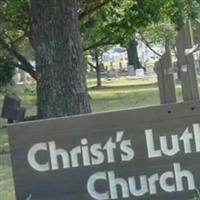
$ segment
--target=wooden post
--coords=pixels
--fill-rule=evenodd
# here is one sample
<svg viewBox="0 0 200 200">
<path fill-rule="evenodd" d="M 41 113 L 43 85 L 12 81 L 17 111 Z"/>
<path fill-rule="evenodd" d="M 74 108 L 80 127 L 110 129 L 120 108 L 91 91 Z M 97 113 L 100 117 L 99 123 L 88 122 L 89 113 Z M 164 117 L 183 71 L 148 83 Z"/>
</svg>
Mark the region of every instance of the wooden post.
<svg viewBox="0 0 200 200">
<path fill-rule="evenodd" d="M 160 96 L 160 102 L 161 104 L 176 103 L 176 95 L 174 79 L 172 72 L 171 74 L 169 68 L 172 66 L 171 53 L 169 48 L 166 48 L 166 52 L 165 53 L 161 58 L 156 65 L 156 69 L 158 78 L 158 84 Z"/>
<path fill-rule="evenodd" d="M 199 95 L 198 86 L 195 68 L 194 59 L 192 54 L 190 54 L 186 55 L 185 51 L 193 47 L 193 43 L 191 25 L 189 20 L 186 25 L 181 29 L 177 36 L 176 41 L 177 52 L 179 64 L 181 68 L 180 75 L 182 90 L 183 100 L 186 101 L 197 100 L 199 99 Z"/>
</svg>

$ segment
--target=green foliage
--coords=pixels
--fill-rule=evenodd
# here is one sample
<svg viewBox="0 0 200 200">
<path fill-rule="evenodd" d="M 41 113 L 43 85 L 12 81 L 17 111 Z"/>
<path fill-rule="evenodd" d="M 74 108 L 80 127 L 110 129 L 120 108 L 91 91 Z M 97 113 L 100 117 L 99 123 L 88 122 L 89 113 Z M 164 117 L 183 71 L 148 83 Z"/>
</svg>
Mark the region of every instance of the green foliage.
<svg viewBox="0 0 200 200">
<path fill-rule="evenodd" d="M 156 42 L 163 43 L 167 41 L 171 41 L 175 33 L 175 29 L 179 29 L 185 22 L 189 18 L 196 18 L 200 12 L 200 0 L 88 0 L 86 1 L 79 1 L 79 13 L 85 13 L 85 17 L 81 17 L 81 32 L 83 49 L 88 49 L 115 44 L 120 44 L 123 46 L 127 46 L 128 42 L 132 39 L 133 35 L 138 32 L 150 33 L 149 38 L 150 41 L 156 43 Z M 0 36 L 10 44 L 14 45 L 17 50 L 27 58 L 34 59 L 34 53 L 31 47 L 30 35 L 29 7 L 27 0 L 5 0 L 0 2 Z M 98 7 L 97 11 L 93 8 Z M 20 36 L 22 39 L 19 40 Z"/>
<path fill-rule="evenodd" d="M 165 43 L 167 40 L 170 43 L 176 32 L 175 31 L 176 29 L 180 29 L 187 19 L 192 18 L 196 18 L 200 9 L 200 2 L 196 0 L 140 0 L 114 0 L 104 6 L 92 15 L 90 15 L 82 21 L 81 25 L 82 29 L 82 35 L 84 43 L 84 47 L 87 46 L 92 46 L 91 44 L 103 45 L 108 44 L 112 44 L 117 43 L 123 46 L 127 46 L 128 42 L 132 39 L 134 33 L 141 32 L 148 32 L 144 29 L 151 30 L 151 36 L 150 40 L 155 43 L 157 42 L 161 43 Z M 91 40 L 91 33 L 93 37 L 93 40 Z"/>
<path fill-rule="evenodd" d="M 200 7 L 200 2 L 197 0 L 166 0 L 163 2 L 165 2 L 162 8 L 161 7 L 161 12 L 164 16 L 168 16 L 172 23 L 173 23 L 176 25 L 176 29 L 178 29 L 179 30 L 184 24 L 188 18 L 193 19 L 198 17 L 198 15 Z"/>
<path fill-rule="evenodd" d="M 13 76 L 14 76 L 15 72 L 15 66 L 11 64 L 7 63 L 4 63 L 6 62 L 0 60 L 0 86 L 4 86 L 9 83 Z"/>
<path fill-rule="evenodd" d="M 5 1 L 0 1 L 0 18 L 2 22 L 3 20 L 6 25 L 7 29 L 11 29 L 11 28 L 19 31 L 26 30 L 29 22 L 28 21 L 28 10 L 29 12 L 27 1 L 25 0 L 11 0 L 13 1 L 7 0 L 3 0 Z M 10 35 L 14 35 L 13 31 Z"/>
<path fill-rule="evenodd" d="M 141 30 L 142 35 L 149 41 L 149 44 L 154 43 L 154 44 L 156 43 L 160 44 L 164 47 L 166 45 L 172 45 L 174 42 L 176 34 L 175 25 L 173 24 L 168 20 L 163 20 L 158 23 L 153 23 L 146 27 L 145 29 Z"/>
<path fill-rule="evenodd" d="M 11 0 L 13 1 L 7 0 L 3 0 L 5 1 L 0 1 L 0 36 L 8 43 L 12 43 L 12 45 L 17 46 L 22 41 L 18 39 L 27 34 L 28 34 L 29 30 L 29 24 L 28 9 L 28 5 L 26 0 Z"/>
</svg>

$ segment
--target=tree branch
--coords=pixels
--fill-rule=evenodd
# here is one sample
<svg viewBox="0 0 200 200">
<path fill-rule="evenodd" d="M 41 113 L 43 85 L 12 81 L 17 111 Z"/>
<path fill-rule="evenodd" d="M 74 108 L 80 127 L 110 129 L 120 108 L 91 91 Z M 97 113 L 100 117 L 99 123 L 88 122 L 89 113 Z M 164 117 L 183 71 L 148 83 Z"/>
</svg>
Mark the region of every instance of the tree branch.
<svg viewBox="0 0 200 200">
<path fill-rule="evenodd" d="M 2 61 L 6 64 L 12 65 L 22 70 L 26 71 L 26 67 L 21 64 L 18 63 L 13 61 L 9 61 L 4 59 L 1 59 L 0 61 Z M 30 73 L 29 72 L 29 74 L 30 74 Z"/>
<path fill-rule="evenodd" d="M 112 1 L 113 0 L 107 0 L 103 1 L 103 2 L 98 4 L 95 6 L 88 9 L 87 9 L 81 13 L 79 14 L 79 18 L 80 20 L 85 17 L 96 11 L 104 6 Z"/>
<path fill-rule="evenodd" d="M 83 51 L 85 51 L 95 48 L 102 46 L 110 45 L 114 45 L 120 43 L 116 41 L 104 41 L 104 39 L 102 39 L 98 41 L 97 42 L 90 45 L 84 48 L 83 47 Z"/>
<path fill-rule="evenodd" d="M 6 50 L 16 58 L 21 64 L 20 67 L 21 65 L 21 70 L 22 68 L 25 72 L 29 73 L 36 81 L 36 70 L 35 72 L 34 68 L 25 57 L 18 52 L 17 51 L 14 47 L 11 46 L 11 48 L 0 36 L 0 43 L 5 50 Z"/>
<path fill-rule="evenodd" d="M 91 67 L 96 70 L 97 69 L 96 66 L 95 67 L 92 63 L 88 62 L 88 63 L 90 66 Z"/>
<path fill-rule="evenodd" d="M 187 55 L 189 55 L 193 54 L 198 51 L 200 50 L 200 44 L 196 45 L 193 49 L 192 48 L 190 52 L 187 52 Z"/>
<path fill-rule="evenodd" d="M 23 35 L 19 37 L 14 41 L 12 41 L 11 45 L 14 46 L 18 46 L 20 42 L 22 42 L 26 37 L 26 33 L 23 34 Z"/>
<path fill-rule="evenodd" d="M 149 43 L 141 33 L 139 33 L 141 37 L 141 38 L 147 47 L 155 54 L 160 57 L 163 55 L 160 54 L 151 47 Z"/>
</svg>

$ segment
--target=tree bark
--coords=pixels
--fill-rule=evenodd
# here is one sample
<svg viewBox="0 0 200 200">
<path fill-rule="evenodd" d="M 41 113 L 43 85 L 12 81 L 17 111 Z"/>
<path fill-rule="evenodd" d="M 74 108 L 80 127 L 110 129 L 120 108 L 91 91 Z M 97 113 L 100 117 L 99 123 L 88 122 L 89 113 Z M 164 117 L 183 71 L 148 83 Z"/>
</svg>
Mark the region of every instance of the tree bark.
<svg viewBox="0 0 200 200">
<path fill-rule="evenodd" d="M 101 87 L 102 85 L 101 78 L 101 74 L 100 65 L 98 65 L 96 69 L 97 81 L 97 87 Z"/>
<path fill-rule="evenodd" d="M 32 40 L 36 56 L 37 87 L 38 118 L 46 118 L 64 116 L 91 112 L 91 108 L 87 91 L 85 73 L 83 65 L 82 50 L 80 40 L 80 33 L 78 20 L 77 1 L 75 0 L 30 0 L 31 26 L 31 30 Z"/>
<path fill-rule="evenodd" d="M 142 68 L 142 66 L 139 60 L 137 48 L 138 42 L 134 39 L 129 42 L 127 50 L 128 54 L 128 65 L 132 65 L 134 66 L 134 70 L 141 68 Z"/>
<path fill-rule="evenodd" d="M 97 87 L 101 87 L 102 86 L 101 77 L 101 72 L 99 60 L 99 56 L 97 51 L 95 51 L 95 56 L 96 68 L 95 66 L 97 81 Z"/>
</svg>

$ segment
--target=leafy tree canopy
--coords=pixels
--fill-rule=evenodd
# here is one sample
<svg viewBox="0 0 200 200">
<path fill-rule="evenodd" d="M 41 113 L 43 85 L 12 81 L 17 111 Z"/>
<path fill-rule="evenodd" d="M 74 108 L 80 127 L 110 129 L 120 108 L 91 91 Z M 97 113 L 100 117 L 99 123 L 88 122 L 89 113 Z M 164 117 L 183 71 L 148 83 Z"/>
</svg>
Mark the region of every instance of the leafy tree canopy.
<svg viewBox="0 0 200 200">
<path fill-rule="evenodd" d="M 183 25 L 188 18 L 193 18 L 198 17 L 200 1 L 198 0 L 139 0 L 79 0 L 79 13 L 81 24 L 81 29 L 83 45 L 83 49 L 86 50 L 100 46 L 111 45 L 117 43 L 126 46 L 136 32 L 144 32 L 146 28 L 150 30 L 151 28 L 152 35 L 156 36 L 153 32 L 157 31 L 165 25 L 164 23 L 167 21 L 166 27 L 167 33 L 167 37 L 171 37 L 170 32 L 170 23 L 175 24 L 175 28 L 178 29 Z M 24 0 L 2 0 L 0 3 L 0 47 L 9 52 L 15 59 L 21 63 L 21 67 L 35 78 L 36 78 L 33 66 L 28 62 L 26 52 L 28 51 L 22 51 L 28 45 L 31 49 L 31 37 L 29 33 L 30 32 L 29 9 L 28 1 Z M 158 41 L 159 37 L 151 37 L 156 41 Z"/>
</svg>

